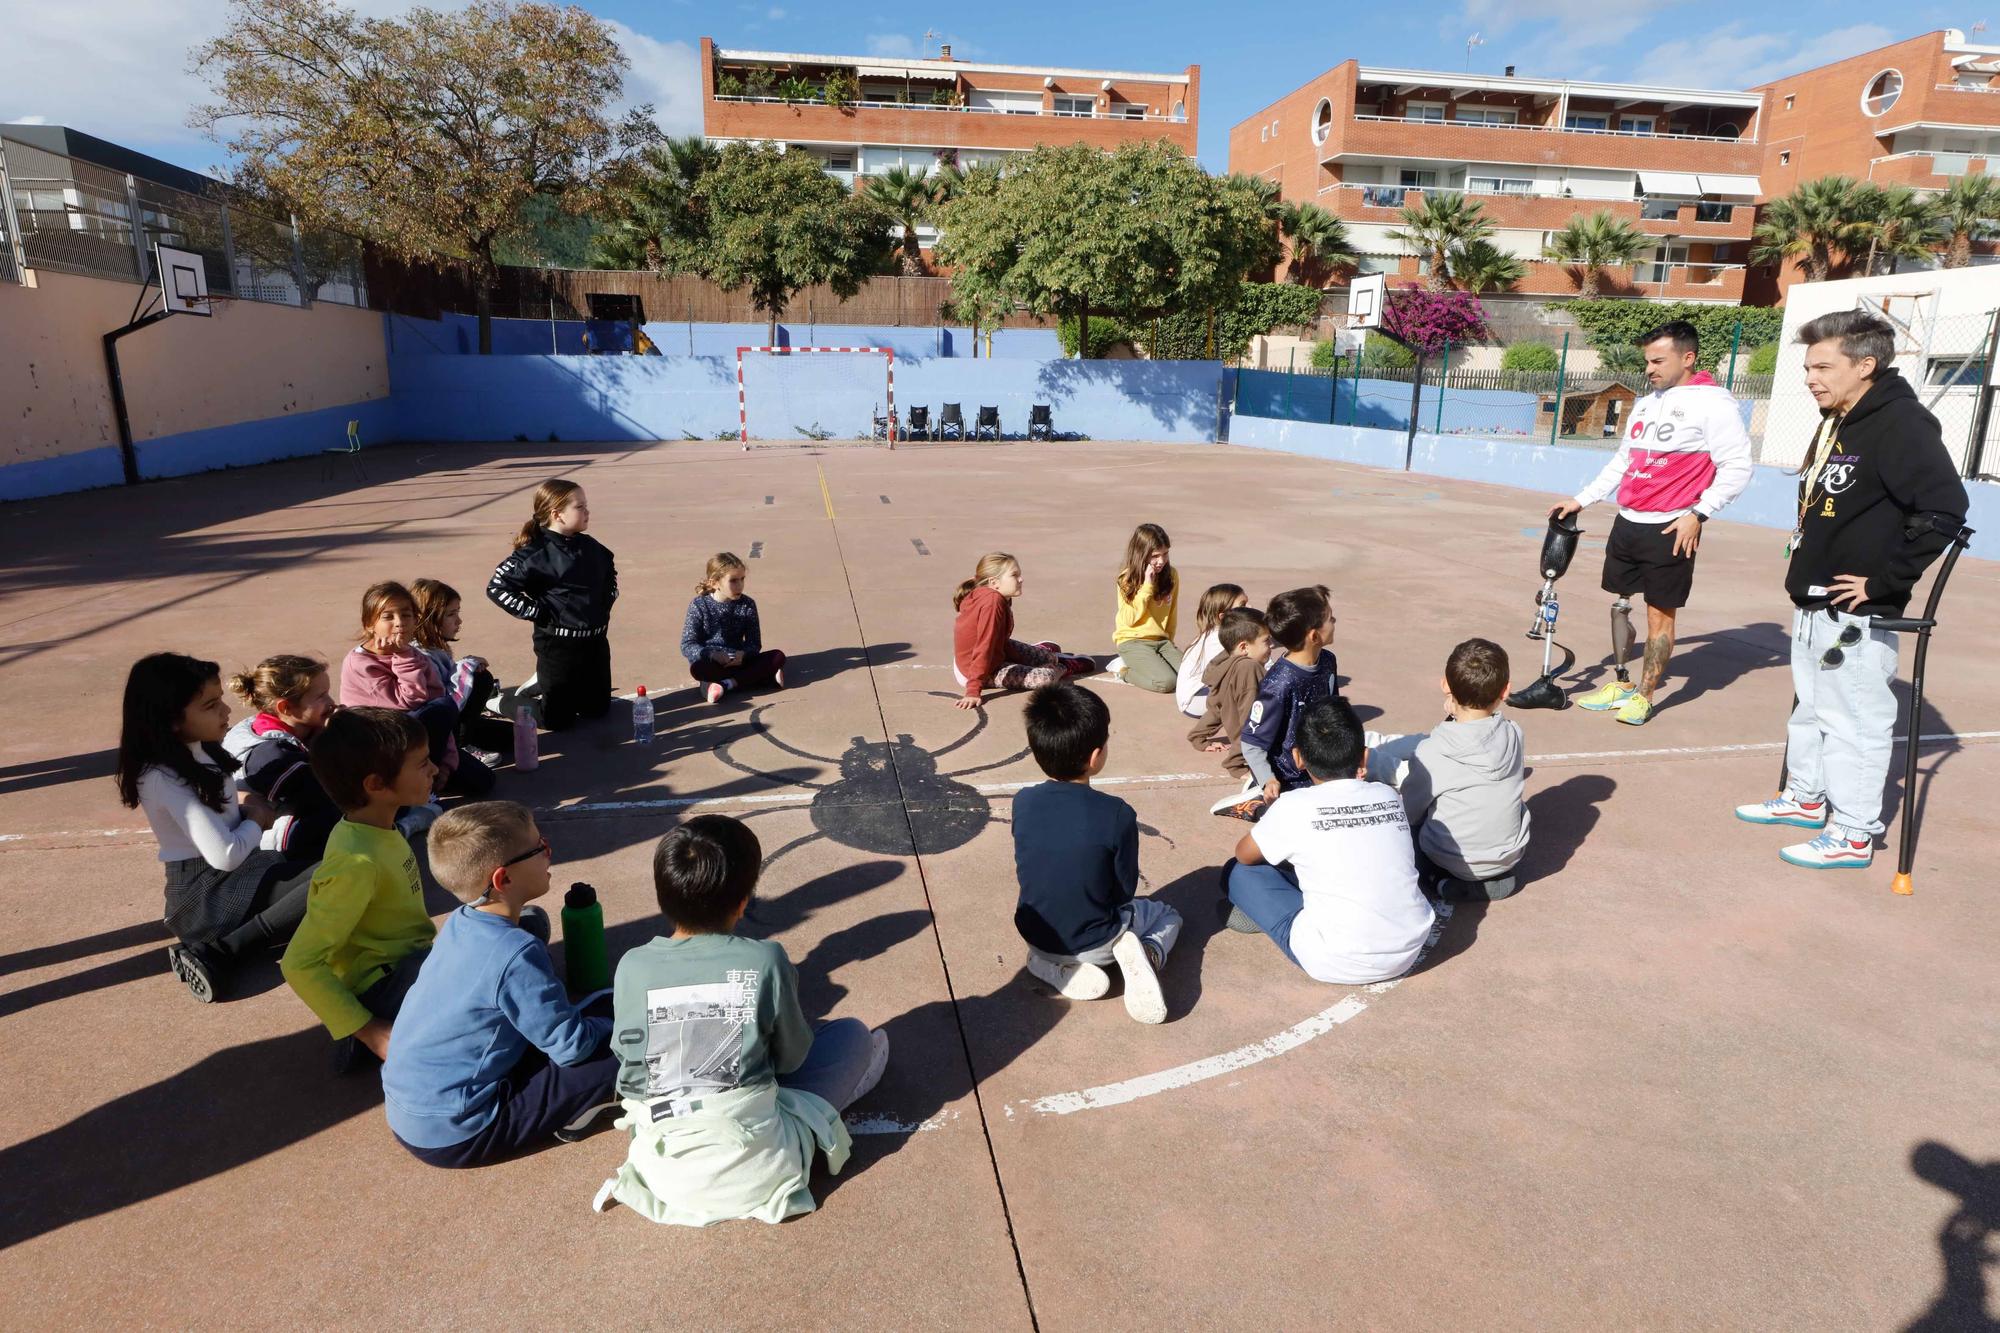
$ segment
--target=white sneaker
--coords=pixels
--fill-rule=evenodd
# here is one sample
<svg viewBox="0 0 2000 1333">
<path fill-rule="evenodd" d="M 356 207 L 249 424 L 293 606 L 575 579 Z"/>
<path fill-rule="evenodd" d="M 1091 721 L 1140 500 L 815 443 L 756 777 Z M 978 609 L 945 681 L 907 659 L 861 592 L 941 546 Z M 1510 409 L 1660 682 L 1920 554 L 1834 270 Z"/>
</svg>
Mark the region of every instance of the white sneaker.
<svg viewBox="0 0 2000 1333">
<path fill-rule="evenodd" d="M 1122 656 L 1115 656 L 1104 668 L 1105 672 L 1123 683 L 1126 666 Z"/>
<path fill-rule="evenodd" d="M 1782 825 L 1810 829 L 1822 829 L 1827 826 L 1829 805 L 1824 798 L 1811 802 L 1800 802 L 1786 793 L 1776 798 L 1735 808 L 1735 817 L 1741 821 L 1764 825 Z"/>
<path fill-rule="evenodd" d="M 1121 933 L 1113 944 L 1113 952 L 1124 981 L 1124 1001 L 1128 1014 L 1136 1021 L 1147 1024 L 1161 1024 L 1166 1016 L 1166 1005 L 1156 972 L 1143 942 L 1136 934 L 1128 930 Z"/>
<path fill-rule="evenodd" d="M 1241 787 L 1219 799 L 1210 807 L 1209 813 L 1213 815 L 1225 814 L 1247 799 L 1257 794 L 1259 785 L 1253 776 L 1246 776 Z"/>
<path fill-rule="evenodd" d="M 890 1046 L 888 1035 L 882 1029 L 873 1029 L 871 1033 L 871 1049 L 869 1063 L 850 1101 L 857 1101 L 864 1097 L 876 1087 L 885 1072 Z"/>
<path fill-rule="evenodd" d="M 712 682 L 706 687 L 705 694 L 706 702 L 711 705 L 718 704 L 725 692 L 724 686 L 718 682 Z"/>
<path fill-rule="evenodd" d="M 1110 975 L 1100 966 L 1087 963 L 1063 964 L 1031 952 L 1026 966 L 1031 975 L 1048 985 L 1062 998 L 1081 1001 L 1100 999 L 1109 993 Z"/>
<path fill-rule="evenodd" d="M 1842 868 L 1867 868 L 1872 861 L 1874 839 L 1870 834 L 1855 835 L 1836 824 L 1829 824 L 1823 833 L 1810 841 L 1785 847 L 1779 852 L 1782 859 L 1792 865 L 1819 870 Z"/>
</svg>

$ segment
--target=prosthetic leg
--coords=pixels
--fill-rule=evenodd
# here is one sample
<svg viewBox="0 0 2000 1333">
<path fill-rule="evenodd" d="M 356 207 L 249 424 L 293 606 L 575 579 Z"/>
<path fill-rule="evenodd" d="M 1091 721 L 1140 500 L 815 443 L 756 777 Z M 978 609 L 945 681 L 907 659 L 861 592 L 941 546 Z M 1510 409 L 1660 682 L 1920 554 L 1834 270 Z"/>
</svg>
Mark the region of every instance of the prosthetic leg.
<svg viewBox="0 0 2000 1333">
<path fill-rule="evenodd" d="M 1543 641 L 1542 673 L 1535 682 L 1507 696 L 1506 705 L 1519 709 L 1542 708 L 1565 709 L 1571 703 L 1555 680 L 1575 663 L 1575 653 L 1556 642 L 1555 631 L 1560 609 L 1554 585 L 1568 569 L 1582 532 L 1573 519 L 1551 518 L 1541 554 L 1540 569 L 1544 580 L 1535 597 L 1535 613 L 1526 637 Z M 1554 652 L 1561 651 L 1564 659 L 1560 667 L 1552 666 Z"/>
<path fill-rule="evenodd" d="M 1630 686 L 1631 682 L 1626 665 L 1633 647 L 1637 640 L 1637 631 L 1631 619 L 1633 605 L 1628 597 L 1621 596 L 1612 603 L 1610 611 L 1611 618 L 1612 662 L 1617 681 L 1622 685 Z"/>
</svg>

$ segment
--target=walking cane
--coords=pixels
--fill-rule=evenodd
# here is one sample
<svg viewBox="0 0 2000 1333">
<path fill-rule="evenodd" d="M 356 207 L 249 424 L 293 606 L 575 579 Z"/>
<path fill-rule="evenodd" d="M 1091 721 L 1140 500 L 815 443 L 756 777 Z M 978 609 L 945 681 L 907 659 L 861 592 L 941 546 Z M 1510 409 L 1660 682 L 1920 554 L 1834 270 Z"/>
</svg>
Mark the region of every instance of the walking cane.
<svg viewBox="0 0 2000 1333">
<path fill-rule="evenodd" d="M 1917 831 L 1914 808 L 1925 665 L 1931 631 L 1935 628 L 1938 604 L 1959 555 L 1966 549 L 1974 530 L 1962 526 L 1950 535 L 1950 543 L 1920 618 L 1871 618 L 1871 628 L 1890 631 L 1916 631 L 1919 640 L 1913 660 L 1904 778 L 1899 819 L 1901 825 L 1897 871 L 1892 886 L 1895 893 L 1905 895 L 1914 893 L 1911 874 Z"/>
</svg>

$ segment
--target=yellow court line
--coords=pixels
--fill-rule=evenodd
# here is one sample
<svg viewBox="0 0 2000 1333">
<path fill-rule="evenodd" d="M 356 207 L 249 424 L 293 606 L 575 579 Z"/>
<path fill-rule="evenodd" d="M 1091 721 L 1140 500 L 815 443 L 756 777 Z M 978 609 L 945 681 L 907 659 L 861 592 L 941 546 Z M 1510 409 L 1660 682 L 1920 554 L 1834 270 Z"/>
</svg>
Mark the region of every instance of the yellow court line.
<svg viewBox="0 0 2000 1333">
<path fill-rule="evenodd" d="M 819 476 L 820 487 L 827 515 L 830 520 L 834 520 L 836 516 L 830 497 L 830 493 L 822 467 L 815 465 Z"/>
</svg>

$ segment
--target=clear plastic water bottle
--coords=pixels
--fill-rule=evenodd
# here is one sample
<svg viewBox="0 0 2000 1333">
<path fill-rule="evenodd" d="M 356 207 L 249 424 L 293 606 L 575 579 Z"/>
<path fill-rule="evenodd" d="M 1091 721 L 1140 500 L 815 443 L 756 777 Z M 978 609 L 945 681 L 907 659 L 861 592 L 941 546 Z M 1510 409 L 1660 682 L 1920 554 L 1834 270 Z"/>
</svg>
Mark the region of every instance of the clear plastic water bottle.
<svg viewBox="0 0 2000 1333">
<path fill-rule="evenodd" d="M 636 744 L 651 746 L 655 741 L 655 710 L 653 701 L 648 697 L 645 686 L 638 686 L 632 712 L 633 720 L 633 739 Z"/>
</svg>

